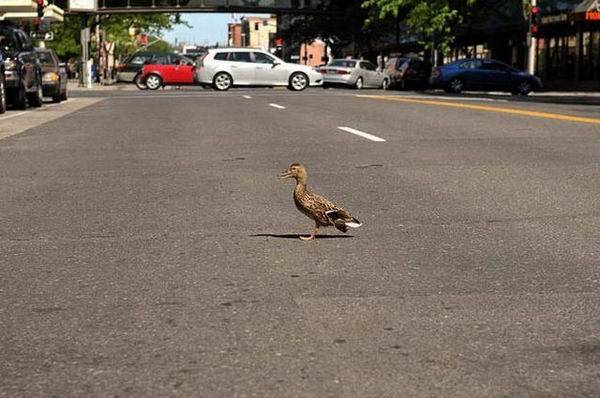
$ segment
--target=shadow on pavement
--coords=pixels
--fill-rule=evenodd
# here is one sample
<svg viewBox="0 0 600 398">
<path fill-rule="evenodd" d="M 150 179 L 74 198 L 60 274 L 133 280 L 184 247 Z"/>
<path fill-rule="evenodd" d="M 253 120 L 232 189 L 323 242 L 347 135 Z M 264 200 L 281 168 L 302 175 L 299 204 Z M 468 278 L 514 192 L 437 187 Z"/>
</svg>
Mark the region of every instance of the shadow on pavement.
<svg viewBox="0 0 600 398">
<path fill-rule="evenodd" d="M 308 234 L 303 235 L 293 234 L 254 234 L 248 236 L 253 237 L 270 237 L 282 239 L 299 239 L 300 236 L 308 236 Z M 353 235 L 317 235 L 316 238 L 317 240 L 322 239 L 336 239 L 353 238 Z"/>
</svg>

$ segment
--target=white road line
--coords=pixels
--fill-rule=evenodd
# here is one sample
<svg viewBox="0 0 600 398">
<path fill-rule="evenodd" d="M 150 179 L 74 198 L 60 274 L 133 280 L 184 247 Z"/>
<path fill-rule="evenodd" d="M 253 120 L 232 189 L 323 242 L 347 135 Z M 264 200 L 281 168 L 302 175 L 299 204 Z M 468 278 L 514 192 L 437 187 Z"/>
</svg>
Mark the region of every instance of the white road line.
<svg viewBox="0 0 600 398">
<path fill-rule="evenodd" d="M 279 109 L 286 109 L 286 107 L 273 103 L 270 103 L 269 106 Z"/>
<path fill-rule="evenodd" d="M 60 103 L 47 104 L 43 104 L 42 108 L 28 109 L 27 111 L 19 112 L 18 113 L 5 115 L 4 117 L 0 117 L 0 120 L 4 120 L 23 115 L 28 113 L 35 112 L 39 112 L 44 110 L 45 109 L 51 108 L 56 106 L 65 104 L 68 100 L 65 100 Z"/>
<path fill-rule="evenodd" d="M 14 114 L 10 114 L 6 116 L 2 117 L 0 117 L 0 120 L 4 120 L 19 116 L 27 113 L 26 110 L 25 112 L 21 112 Z"/>
<path fill-rule="evenodd" d="M 251 99 L 252 97 L 248 95 L 243 95 L 243 98 L 247 99 Z"/>
<path fill-rule="evenodd" d="M 382 138 L 373 135 L 348 127 L 342 126 L 340 126 L 337 128 L 343 131 L 351 133 L 376 142 L 385 142 L 386 140 Z"/>
</svg>

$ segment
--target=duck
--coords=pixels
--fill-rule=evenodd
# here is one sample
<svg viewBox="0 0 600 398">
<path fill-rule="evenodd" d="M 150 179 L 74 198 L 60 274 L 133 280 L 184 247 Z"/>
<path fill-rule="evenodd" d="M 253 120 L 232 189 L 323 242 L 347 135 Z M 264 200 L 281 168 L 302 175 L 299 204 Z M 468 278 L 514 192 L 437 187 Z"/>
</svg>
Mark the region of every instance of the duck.
<svg viewBox="0 0 600 398">
<path fill-rule="evenodd" d="M 326 198 L 310 191 L 307 186 L 307 182 L 308 174 L 305 166 L 299 163 L 293 163 L 285 170 L 278 175 L 282 179 L 294 178 L 296 183 L 293 194 L 294 203 L 299 211 L 314 221 L 315 225 L 309 236 L 304 236 L 300 235 L 299 238 L 304 241 L 311 241 L 315 239 L 320 227 L 326 227 L 333 226 L 342 232 L 346 233 L 349 228 L 358 228 L 363 225 L 358 219 L 354 217 L 346 210 L 338 206 Z"/>
</svg>

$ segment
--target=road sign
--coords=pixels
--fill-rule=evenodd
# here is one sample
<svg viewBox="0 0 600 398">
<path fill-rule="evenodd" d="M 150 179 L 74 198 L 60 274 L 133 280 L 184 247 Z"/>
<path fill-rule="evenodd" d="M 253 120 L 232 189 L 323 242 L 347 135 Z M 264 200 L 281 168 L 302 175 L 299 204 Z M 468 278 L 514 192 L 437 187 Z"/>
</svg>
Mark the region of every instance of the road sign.
<svg viewBox="0 0 600 398">
<path fill-rule="evenodd" d="M 54 40 L 54 32 L 32 32 L 30 35 L 32 39 L 37 40 L 47 41 L 51 41 Z"/>
<path fill-rule="evenodd" d="M 69 0 L 69 12 L 93 12 L 97 10 L 98 0 Z"/>
</svg>

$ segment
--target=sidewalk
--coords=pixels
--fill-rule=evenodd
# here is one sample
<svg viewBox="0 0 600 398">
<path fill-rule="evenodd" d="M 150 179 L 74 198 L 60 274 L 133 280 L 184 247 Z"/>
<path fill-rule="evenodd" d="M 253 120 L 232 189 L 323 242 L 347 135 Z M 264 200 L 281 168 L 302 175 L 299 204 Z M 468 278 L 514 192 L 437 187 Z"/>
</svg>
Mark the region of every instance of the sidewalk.
<svg viewBox="0 0 600 398">
<path fill-rule="evenodd" d="M 75 91 L 135 91 L 139 89 L 133 84 L 121 83 L 106 85 L 102 85 L 97 83 L 93 83 L 91 87 L 80 87 L 78 80 L 69 80 L 67 87 L 69 91 L 77 92 Z"/>
</svg>

